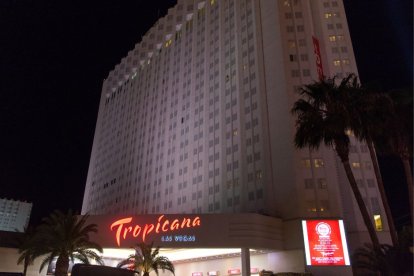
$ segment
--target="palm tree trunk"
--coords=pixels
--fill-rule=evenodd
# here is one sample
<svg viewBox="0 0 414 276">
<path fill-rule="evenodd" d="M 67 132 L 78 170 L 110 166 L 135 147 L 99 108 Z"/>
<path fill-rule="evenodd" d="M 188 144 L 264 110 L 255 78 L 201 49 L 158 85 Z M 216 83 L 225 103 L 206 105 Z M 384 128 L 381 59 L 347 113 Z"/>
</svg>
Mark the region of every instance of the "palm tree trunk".
<svg viewBox="0 0 414 276">
<path fill-rule="evenodd" d="M 411 225 L 413 225 L 414 223 L 413 204 L 413 178 L 409 158 L 404 155 L 401 154 L 400 157 L 403 164 L 406 180 L 407 187 L 408 191 L 409 201 L 410 207 L 411 221 Z"/>
<path fill-rule="evenodd" d="M 69 261 L 69 257 L 67 256 L 59 256 L 56 262 L 55 276 L 66 276 L 68 275 Z"/>
<path fill-rule="evenodd" d="M 24 265 L 23 276 L 26 276 L 27 273 L 27 269 L 29 265 L 29 261 L 25 259 L 24 261 Z"/>
<path fill-rule="evenodd" d="M 367 228 L 370 238 L 375 249 L 376 249 L 380 250 L 380 246 L 379 241 L 374 228 L 372 221 L 360 192 L 358 187 L 349 162 L 349 160 L 342 160 L 343 166 L 345 170 L 350 185 L 353 192 L 359 208 L 364 222 Z"/>
<path fill-rule="evenodd" d="M 397 246 L 398 244 L 398 237 L 391 211 L 385 191 L 384 185 L 379 167 L 378 161 L 376 155 L 373 143 L 371 139 L 367 139 L 367 144 L 369 149 L 370 155 L 373 165 L 374 171 L 376 178 L 378 187 L 386 216 L 389 228 L 391 238 L 393 246 Z"/>
</svg>

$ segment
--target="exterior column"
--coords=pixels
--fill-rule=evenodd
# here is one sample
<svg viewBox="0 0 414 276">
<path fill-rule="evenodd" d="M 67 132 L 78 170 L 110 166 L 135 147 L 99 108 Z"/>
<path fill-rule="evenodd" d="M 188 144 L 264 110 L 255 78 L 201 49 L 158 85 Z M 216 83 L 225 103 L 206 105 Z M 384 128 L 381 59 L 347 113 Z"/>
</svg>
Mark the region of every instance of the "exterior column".
<svg viewBox="0 0 414 276">
<path fill-rule="evenodd" d="M 250 253 L 249 248 L 241 248 L 241 253 L 242 271 L 242 276 L 249 276 L 251 275 L 250 272 L 251 271 L 250 266 Z"/>
</svg>

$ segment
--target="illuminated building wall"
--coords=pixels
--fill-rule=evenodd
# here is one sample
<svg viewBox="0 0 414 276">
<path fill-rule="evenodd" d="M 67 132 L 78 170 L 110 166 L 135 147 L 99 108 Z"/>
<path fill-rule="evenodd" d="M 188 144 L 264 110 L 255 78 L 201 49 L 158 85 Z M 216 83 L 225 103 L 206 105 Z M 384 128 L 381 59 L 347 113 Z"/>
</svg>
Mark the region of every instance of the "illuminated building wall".
<svg viewBox="0 0 414 276">
<path fill-rule="evenodd" d="M 32 206 L 32 203 L 30 203 L 0 198 L 0 231 L 23 232 L 25 228 L 29 223 Z"/>
<path fill-rule="evenodd" d="M 293 145 L 294 121 L 289 109 L 297 98 L 295 89 L 318 78 L 318 68 L 323 70 L 325 75 L 343 77 L 348 72 L 357 72 L 356 65 L 342 0 L 210 0 L 206 1 L 181 0 L 160 19 L 109 74 L 104 82 L 86 186 L 82 212 L 94 214 L 219 213 L 256 212 L 278 216 L 284 220 L 319 217 L 343 217 L 351 233 L 365 229 L 347 183 L 340 162 L 332 150 L 322 147 L 319 151 L 295 150 Z M 357 143 L 353 137 L 350 158 L 359 185 L 372 216 L 383 213 L 366 144 Z M 318 67 L 316 62 L 314 41 L 318 41 L 322 64 Z"/>
</svg>

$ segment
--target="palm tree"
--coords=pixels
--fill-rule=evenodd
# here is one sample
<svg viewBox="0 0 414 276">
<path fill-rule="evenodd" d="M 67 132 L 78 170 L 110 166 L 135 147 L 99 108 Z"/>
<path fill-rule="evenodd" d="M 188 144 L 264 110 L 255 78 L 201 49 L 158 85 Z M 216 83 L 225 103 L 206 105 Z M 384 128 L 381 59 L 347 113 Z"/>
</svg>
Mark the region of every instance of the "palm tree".
<svg viewBox="0 0 414 276">
<path fill-rule="evenodd" d="M 356 267 L 356 275 L 381 275 L 386 276 L 413 275 L 413 252 L 409 250 L 413 245 L 412 228 L 406 227 L 400 232 L 399 239 L 399 244 L 395 246 L 385 245 L 381 245 L 380 250 L 375 250 L 372 245 L 366 244 L 362 247 L 356 249 L 352 257 L 354 266 Z"/>
<path fill-rule="evenodd" d="M 348 87 L 349 100 L 343 103 L 346 105 L 347 113 L 351 118 L 350 123 L 350 127 L 358 140 L 365 141 L 368 147 L 370 155 L 373 165 L 374 173 L 376 177 L 377 183 L 390 231 L 391 240 L 394 246 L 398 244 L 398 237 L 391 211 L 386 194 L 374 146 L 374 139 L 379 136 L 387 132 L 384 122 L 387 121 L 391 110 L 391 100 L 383 93 L 378 92 L 376 90 L 361 86 L 356 75 L 350 74 L 350 84 Z"/>
<path fill-rule="evenodd" d="M 22 237 L 18 239 L 19 253 L 20 255 L 17 261 L 17 264 L 23 264 L 24 268 L 23 269 L 23 276 L 26 276 L 28 266 L 33 264 L 35 257 L 36 259 L 34 243 L 35 233 L 33 228 L 29 227 L 24 230 L 23 236 Z"/>
<path fill-rule="evenodd" d="M 34 256 L 47 255 L 41 264 L 39 272 L 48 264 L 50 264 L 57 257 L 55 275 L 58 276 L 67 276 L 70 261 L 74 262 L 74 259 L 77 259 L 84 263 L 89 264 L 89 259 L 95 259 L 99 264 L 103 264 L 101 257 L 93 250 L 96 250 L 102 253 L 102 247 L 96 243 L 90 241 L 89 234 L 97 232 L 97 224 L 86 224 L 88 216 L 77 216 L 70 211 L 66 214 L 59 211 L 55 211 L 48 217 L 43 219 L 43 224 L 38 227 L 35 236 L 33 248 Z"/>
<path fill-rule="evenodd" d="M 150 271 L 155 271 L 156 274 L 159 275 L 158 269 L 163 271 L 168 270 L 174 274 L 174 267 L 167 257 L 162 256 L 158 256 L 160 247 L 153 248 L 153 242 L 149 245 L 144 243 L 140 243 L 135 250 L 135 254 L 131 254 L 128 258 L 120 262 L 117 267 L 121 268 L 124 267 L 135 270 L 143 272 L 143 276 L 149 276 Z"/>
<path fill-rule="evenodd" d="M 349 162 L 349 152 L 350 140 L 346 132 L 350 125 L 346 110 L 346 107 L 342 104 L 347 101 L 348 96 L 346 92 L 349 86 L 352 76 L 348 76 L 341 81 L 338 86 L 335 82 L 335 78 L 322 79 L 322 80 L 302 87 L 298 92 L 302 98 L 296 101 L 292 109 L 292 113 L 297 115 L 296 124 L 296 131 L 294 139 L 295 147 L 300 148 L 308 147 L 311 149 L 317 149 L 323 143 L 334 148 L 342 163 L 350 185 L 356 200 L 373 245 L 376 249 L 380 247 L 378 238 L 361 194 L 359 190 Z"/>
<path fill-rule="evenodd" d="M 392 101 L 392 112 L 386 122 L 386 132 L 384 132 L 385 138 L 392 152 L 399 157 L 402 162 L 406 178 L 406 181 L 410 206 L 411 218 L 411 223 L 414 224 L 413 199 L 413 178 L 410 161 L 412 160 L 413 144 L 413 96 L 412 89 L 404 89 L 391 91 L 388 94 Z"/>
</svg>

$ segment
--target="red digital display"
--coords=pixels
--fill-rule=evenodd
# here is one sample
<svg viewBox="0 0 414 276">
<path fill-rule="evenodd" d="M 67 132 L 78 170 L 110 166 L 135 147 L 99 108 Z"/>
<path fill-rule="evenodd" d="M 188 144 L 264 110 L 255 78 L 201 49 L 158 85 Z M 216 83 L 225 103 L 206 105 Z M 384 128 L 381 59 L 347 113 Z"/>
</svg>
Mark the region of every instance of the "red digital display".
<svg viewBox="0 0 414 276">
<path fill-rule="evenodd" d="M 306 261 L 307 265 L 327 266 L 334 265 L 340 266 L 343 265 L 350 265 L 348 252 L 343 224 L 343 220 L 310 220 L 306 221 L 302 221 L 302 225 L 305 245 Z"/>
</svg>

